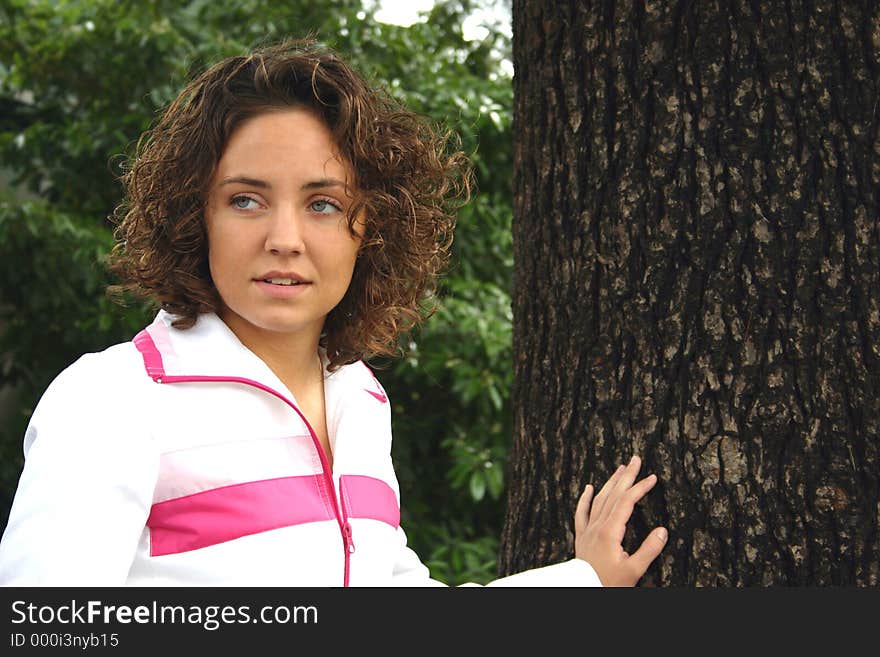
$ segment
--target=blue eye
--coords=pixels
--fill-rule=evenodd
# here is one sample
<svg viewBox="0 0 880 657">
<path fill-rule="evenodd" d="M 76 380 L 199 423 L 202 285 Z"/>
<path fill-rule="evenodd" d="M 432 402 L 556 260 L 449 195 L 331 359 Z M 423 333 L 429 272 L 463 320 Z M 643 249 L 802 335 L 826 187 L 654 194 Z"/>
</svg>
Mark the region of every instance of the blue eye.
<svg viewBox="0 0 880 657">
<path fill-rule="evenodd" d="M 309 206 L 315 211 L 322 214 L 328 214 L 340 211 L 340 208 L 327 199 L 318 199 Z"/>
<path fill-rule="evenodd" d="M 249 196 L 239 195 L 232 198 L 231 205 L 238 209 L 246 210 L 247 209 L 253 209 L 247 204 L 252 203 L 256 204 L 257 202 Z"/>
</svg>

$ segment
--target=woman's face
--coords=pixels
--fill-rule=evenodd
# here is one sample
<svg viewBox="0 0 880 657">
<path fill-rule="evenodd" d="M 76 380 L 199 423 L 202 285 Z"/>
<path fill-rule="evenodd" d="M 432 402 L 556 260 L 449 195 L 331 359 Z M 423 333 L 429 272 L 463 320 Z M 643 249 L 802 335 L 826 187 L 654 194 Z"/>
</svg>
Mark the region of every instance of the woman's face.
<svg viewBox="0 0 880 657">
<path fill-rule="evenodd" d="M 304 108 L 265 112 L 244 122 L 231 134 L 209 188 L 205 213 L 211 276 L 224 305 L 219 314 L 239 338 L 259 339 L 268 332 L 289 334 L 318 342 L 326 315 L 340 302 L 351 280 L 364 226 L 356 223 L 357 237 L 350 233 L 345 213 L 353 201 L 351 190 L 353 177 L 350 165 L 343 160 L 323 120 Z"/>
</svg>

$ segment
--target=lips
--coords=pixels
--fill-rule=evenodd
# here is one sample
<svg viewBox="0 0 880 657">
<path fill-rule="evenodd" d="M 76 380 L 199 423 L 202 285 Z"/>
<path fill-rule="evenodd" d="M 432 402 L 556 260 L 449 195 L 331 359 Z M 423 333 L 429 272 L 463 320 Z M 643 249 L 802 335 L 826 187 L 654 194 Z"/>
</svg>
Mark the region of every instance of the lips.
<svg viewBox="0 0 880 657">
<path fill-rule="evenodd" d="M 277 285 L 291 286 L 292 285 L 298 285 L 302 284 L 302 283 L 293 279 L 287 278 L 269 278 L 267 279 L 261 279 L 265 282 Z"/>
<path fill-rule="evenodd" d="M 273 285 L 286 286 L 293 286 L 305 284 L 311 282 L 295 272 L 274 271 L 270 271 L 254 279 L 254 281 L 268 283 Z"/>
</svg>

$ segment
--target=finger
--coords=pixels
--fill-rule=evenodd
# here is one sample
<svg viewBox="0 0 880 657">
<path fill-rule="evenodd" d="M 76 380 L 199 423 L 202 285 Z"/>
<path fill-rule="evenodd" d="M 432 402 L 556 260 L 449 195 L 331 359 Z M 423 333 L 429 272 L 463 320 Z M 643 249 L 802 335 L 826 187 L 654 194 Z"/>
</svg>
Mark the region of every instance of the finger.
<svg viewBox="0 0 880 657">
<path fill-rule="evenodd" d="M 635 553 L 628 558 L 627 564 L 636 581 L 641 578 L 651 564 L 657 557 L 665 546 L 668 539 L 668 533 L 664 527 L 657 527 L 649 534 Z"/>
<path fill-rule="evenodd" d="M 583 532 L 588 522 L 590 512 L 590 508 L 594 490 L 592 485 L 588 484 L 580 497 L 575 510 L 575 531 L 576 535 Z"/>
<path fill-rule="evenodd" d="M 618 479 L 614 490 L 619 493 L 627 491 L 633 484 L 636 479 L 642 463 L 640 457 L 636 455 L 633 455 Z"/>
<path fill-rule="evenodd" d="M 605 502 L 608 497 L 610 492 L 615 486 L 625 467 L 621 464 L 612 475 L 605 483 L 596 496 L 591 513 L 591 518 L 596 518 L 600 516 L 605 505 Z"/>
<path fill-rule="evenodd" d="M 631 487 L 641 465 L 640 458 L 634 455 L 626 466 L 620 466 L 612 478 L 614 481 L 609 480 L 607 493 L 602 499 L 601 506 L 594 510 L 594 517 L 598 519 L 607 519 L 616 505 L 619 497 L 627 492 Z"/>
<path fill-rule="evenodd" d="M 656 484 L 658 480 L 656 474 L 651 474 L 634 485 L 627 491 L 617 496 L 614 500 L 608 511 L 608 515 L 612 524 L 620 526 L 620 531 L 624 533 L 626 524 L 629 520 L 634 509 L 635 504 L 647 494 Z"/>
</svg>

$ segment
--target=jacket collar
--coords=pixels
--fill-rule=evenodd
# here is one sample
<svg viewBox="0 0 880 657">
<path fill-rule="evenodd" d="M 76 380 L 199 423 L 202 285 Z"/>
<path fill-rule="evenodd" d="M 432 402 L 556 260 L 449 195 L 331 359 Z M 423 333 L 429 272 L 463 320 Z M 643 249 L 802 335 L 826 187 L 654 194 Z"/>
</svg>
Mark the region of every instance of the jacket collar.
<svg viewBox="0 0 880 657">
<path fill-rule="evenodd" d="M 177 329 L 172 324 L 177 316 L 161 310 L 144 332 L 149 335 L 159 360 L 155 361 L 163 376 L 238 378 L 256 382 L 273 389 L 295 403 L 295 397 L 264 361 L 246 347 L 215 313 L 200 314 L 194 326 L 188 329 Z M 384 391 L 367 366 L 361 362 L 346 365 L 331 373 L 326 371 L 327 355 L 322 348 L 319 355 L 324 365 L 324 389 L 328 421 L 334 417 L 348 394 L 360 397 L 369 396 L 380 405 L 388 404 Z"/>
</svg>

